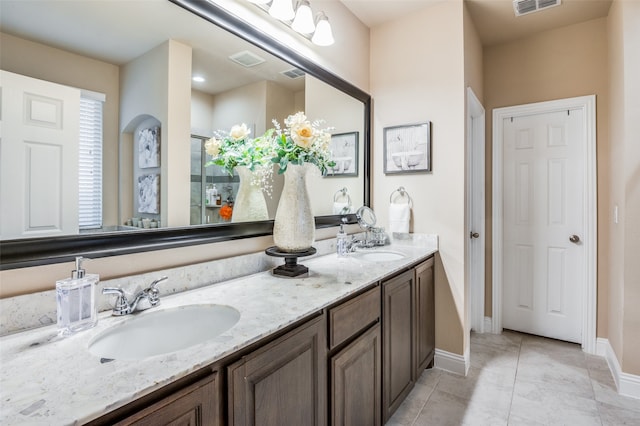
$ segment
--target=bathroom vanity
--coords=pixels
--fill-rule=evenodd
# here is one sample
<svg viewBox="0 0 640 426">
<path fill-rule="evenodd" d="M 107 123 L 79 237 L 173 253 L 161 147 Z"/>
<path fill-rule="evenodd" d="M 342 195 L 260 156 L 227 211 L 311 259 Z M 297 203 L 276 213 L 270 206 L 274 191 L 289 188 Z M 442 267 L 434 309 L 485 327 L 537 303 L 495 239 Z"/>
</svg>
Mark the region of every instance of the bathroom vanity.
<svg viewBox="0 0 640 426">
<path fill-rule="evenodd" d="M 38 423 L 47 424 L 132 424 L 139 425 L 176 424 L 229 425 L 308 424 L 384 424 L 409 392 L 420 373 L 434 361 L 434 302 L 433 257 L 438 245 L 416 244 L 410 240 L 377 249 L 362 250 L 341 260 L 333 253 L 305 260 L 311 272 L 307 278 L 288 279 L 275 277 L 268 271 L 165 297 L 160 306 L 138 314 L 115 318 L 104 312 L 95 328 L 64 339 L 57 337 L 55 325 L 2 337 L 2 374 L 0 424 Z M 172 309 L 196 304 L 227 304 L 240 312 L 239 322 L 219 336 L 181 350 L 138 359 L 103 359 L 89 352 L 88 347 L 100 334 L 125 321 L 135 321 L 158 310 Z"/>
</svg>

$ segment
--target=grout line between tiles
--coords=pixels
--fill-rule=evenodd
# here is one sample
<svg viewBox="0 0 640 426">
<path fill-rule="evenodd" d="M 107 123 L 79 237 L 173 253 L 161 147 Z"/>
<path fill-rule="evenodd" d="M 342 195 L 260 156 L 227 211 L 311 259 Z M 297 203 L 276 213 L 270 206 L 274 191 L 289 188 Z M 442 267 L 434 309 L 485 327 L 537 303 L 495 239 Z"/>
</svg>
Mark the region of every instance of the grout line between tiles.
<svg viewBox="0 0 640 426">
<path fill-rule="evenodd" d="M 518 376 L 519 371 L 520 357 L 522 352 L 522 348 L 523 340 L 525 340 L 521 338 L 519 342 L 518 349 L 518 354 L 516 366 L 516 370 L 514 376 L 513 382 L 513 386 L 511 392 L 511 399 L 509 403 L 509 406 L 507 418 L 507 425 L 511 424 L 510 423 L 513 400 L 515 392 L 515 388 Z"/>
<path fill-rule="evenodd" d="M 435 385 L 432 387 L 430 392 L 428 396 L 418 411 L 417 415 L 415 417 L 409 426 L 420 426 L 416 423 L 422 412 L 429 401 L 439 383 L 440 380 L 442 376 L 441 374 L 437 377 Z"/>
</svg>

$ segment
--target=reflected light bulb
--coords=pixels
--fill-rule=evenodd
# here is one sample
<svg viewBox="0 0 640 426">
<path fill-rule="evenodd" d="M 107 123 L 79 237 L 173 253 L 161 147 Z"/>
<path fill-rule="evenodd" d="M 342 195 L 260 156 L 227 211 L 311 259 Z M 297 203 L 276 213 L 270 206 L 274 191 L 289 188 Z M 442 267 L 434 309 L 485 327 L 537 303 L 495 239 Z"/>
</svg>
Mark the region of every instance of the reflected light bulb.
<svg viewBox="0 0 640 426">
<path fill-rule="evenodd" d="M 292 0 L 274 0 L 269 10 L 269 14 L 273 17 L 280 20 L 285 21 L 289 21 L 293 19 L 295 15 L 295 13 L 293 9 Z"/>
<path fill-rule="evenodd" d="M 315 28 L 315 24 L 313 18 L 312 11 L 308 0 L 301 0 L 300 4 L 297 9 L 294 20 L 291 26 L 294 30 L 300 33 L 305 34 L 310 34 L 314 32 Z"/>
<path fill-rule="evenodd" d="M 327 17 L 322 11 L 318 17 L 316 25 L 316 30 L 312 38 L 312 42 L 317 45 L 322 46 L 328 46 L 334 44 L 334 40 L 331 27 Z"/>
</svg>

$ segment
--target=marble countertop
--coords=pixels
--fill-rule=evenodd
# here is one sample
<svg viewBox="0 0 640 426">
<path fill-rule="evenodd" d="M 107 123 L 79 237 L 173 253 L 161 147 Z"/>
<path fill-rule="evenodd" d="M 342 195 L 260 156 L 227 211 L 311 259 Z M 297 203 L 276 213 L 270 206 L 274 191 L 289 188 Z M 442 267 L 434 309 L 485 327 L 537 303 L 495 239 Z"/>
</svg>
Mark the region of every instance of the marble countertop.
<svg viewBox="0 0 640 426">
<path fill-rule="evenodd" d="M 108 311 L 100 314 L 97 326 L 66 338 L 59 337 L 55 325 L 18 333 L 0 338 L 0 425 L 44 424 L 49 425 L 83 424 L 213 363 L 346 297 L 429 256 L 437 251 L 437 240 L 427 244 L 404 241 L 380 248 L 402 253 L 405 257 L 399 260 L 387 262 L 369 262 L 356 255 L 340 259 L 334 254 L 300 260 L 310 270 L 307 278 L 278 278 L 267 271 L 164 297 L 159 307 L 126 317 L 112 317 Z M 176 352 L 154 356 L 135 361 L 116 360 L 104 363 L 87 349 L 91 340 L 102 331 L 114 325 L 157 310 L 186 305 L 204 303 L 231 305 L 242 313 L 239 322 L 226 332 L 215 338 Z"/>
</svg>

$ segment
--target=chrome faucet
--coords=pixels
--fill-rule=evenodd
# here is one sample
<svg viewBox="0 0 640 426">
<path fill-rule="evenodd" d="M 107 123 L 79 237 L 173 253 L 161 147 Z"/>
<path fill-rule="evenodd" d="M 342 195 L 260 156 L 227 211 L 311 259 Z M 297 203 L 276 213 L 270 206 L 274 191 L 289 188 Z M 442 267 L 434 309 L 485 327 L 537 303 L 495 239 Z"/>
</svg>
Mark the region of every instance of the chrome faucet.
<svg viewBox="0 0 640 426">
<path fill-rule="evenodd" d="M 369 248 L 373 247 L 373 242 L 359 239 L 357 239 L 354 235 L 351 240 L 347 242 L 347 252 L 355 252 L 357 248 Z"/>
<path fill-rule="evenodd" d="M 121 316 L 133 313 L 134 312 L 148 309 L 158 305 L 160 303 L 159 292 L 157 285 L 169 278 L 165 276 L 155 280 L 146 288 L 137 293 L 132 303 L 129 303 L 127 299 L 124 291 L 120 288 L 107 287 L 102 289 L 102 294 L 116 294 L 117 296 L 115 304 L 112 313 L 115 316 Z"/>
</svg>

